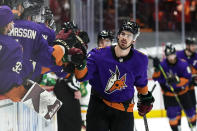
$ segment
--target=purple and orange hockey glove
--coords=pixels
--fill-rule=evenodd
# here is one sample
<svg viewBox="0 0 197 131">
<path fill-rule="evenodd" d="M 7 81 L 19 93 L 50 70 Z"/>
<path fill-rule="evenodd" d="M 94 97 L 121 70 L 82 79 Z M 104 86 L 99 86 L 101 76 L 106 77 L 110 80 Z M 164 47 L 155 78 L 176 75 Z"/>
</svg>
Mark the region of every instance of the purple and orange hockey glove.
<svg viewBox="0 0 197 131">
<path fill-rule="evenodd" d="M 153 106 L 153 102 L 155 101 L 154 97 L 153 97 L 151 92 L 147 92 L 149 93 L 146 95 L 138 94 L 138 104 L 137 102 L 138 114 L 141 116 L 143 116 L 149 112 L 150 112 Z"/>
</svg>

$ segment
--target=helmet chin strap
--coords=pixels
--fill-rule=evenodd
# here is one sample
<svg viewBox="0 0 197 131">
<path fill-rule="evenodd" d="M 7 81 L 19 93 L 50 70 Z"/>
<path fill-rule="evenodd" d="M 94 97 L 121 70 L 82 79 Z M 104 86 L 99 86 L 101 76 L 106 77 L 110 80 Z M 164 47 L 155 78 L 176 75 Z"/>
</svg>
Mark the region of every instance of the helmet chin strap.
<svg viewBox="0 0 197 131">
<path fill-rule="evenodd" d="M 191 53 L 191 56 L 195 55 L 193 54 L 195 53 L 190 50 L 190 49 L 190 45 L 189 48 L 187 48 L 185 49 Z"/>
</svg>

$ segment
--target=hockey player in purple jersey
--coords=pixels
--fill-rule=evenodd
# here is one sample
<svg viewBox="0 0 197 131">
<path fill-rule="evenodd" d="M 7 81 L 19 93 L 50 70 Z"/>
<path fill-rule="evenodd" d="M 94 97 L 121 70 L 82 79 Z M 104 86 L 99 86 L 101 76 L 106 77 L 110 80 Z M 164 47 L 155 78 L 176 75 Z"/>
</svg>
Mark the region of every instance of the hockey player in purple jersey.
<svg viewBox="0 0 197 131">
<path fill-rule="evenodd" d="M 128 20 L 123 23 L 120 28 L 117 37 L 118 44 L 114 46 L 110 46 L 105 48 L 101 48 L 93 49 L 87 56 L 87 65 L 86 67 L 85 60 L 83 65 L 76 67 L 75 72 L 77 79 L 83 81 L 88 80 L 92 87 L 92 91 L 87 114 L 87 131 L 133 131 L 134 120 L 133 116 L 134 96 L 134 86 L 136 86 L 138 92 L 138 96 L 139 100 L 137 105 L 138 107 L 139 115 L 143 116 L 151 110 L 153 105 L 154 99 L 151 93 L 152 92 L 148 92 L 147 81 L 147 73 L 148 61 L 147 56 L 133 48 L 133 45 L 137 38 L 139 34 L 139 28 L 138 24 L 132 21 Z"/>
<path fill-rule="evenodd" d="M 49 46 L 53 46 L 53 41 L 54 41 L 56 36 L 55 31 L 56 29 L 55 24 L 53 19 L 53 15 L 49 8 L 45 7 L 45 8 L 43 7 L 38 10 L 40 10 L 38 14 L 34 14 L 30 13 L 32 17 L 31 21 L 33 21 L 37 23 L 39 23 L 40 27 L 40 30 L 42 34 L 42 37 L 47 41 Z M 39 82 L 41 81 L 39 77 L 43 75 L 39 75 L 42 74 L 49 70 L 48 68 L 44 67 L 43 68 L 41 64 L 37 62 L 36 64 L 34 74 L 33 72 L 32 77 L 31 79 Z M 61 75 L 63 75 L 66 73 L 61 73 Z M 60 67 L 57 68 L 61 69 Z"/>
<path fill-rule="evenodd" d="M 171 43 L 168 43 L 165 48 L 165 52 L 166 58 L 160 64 L 159 60 L 154 60 L 155 71 L 153 75 L 153 79 L 158 81 L 161 87 L 163 95 L 165 108 L 167 112 L 167 117 L 168 115 L 170 125 L 173 131 L 180 131 L 181 117 L 181 112 L 183 109 L 186 114 L 188 119 L 192 125 L 195 130 L 196 121 L 195 110 L 191 102 L 191 98 L 188 92 L 189 88 L 189 82 L 191 79 L 191 72 L 187 62 L 176 57 L 176 50 Z M 167 78 L 166 79 L 164 74 L 159 67 L 159 64 L 163 69 L 163 70 L 167 76 Z M 170 87 L 172 87 L 177 96 L 178 96 L 178 101 L 177 100 L 175 95 Z"/>
<path fill-rule="evenodd" d="M 196 110 L 196 100 L 195 91 L 194 87 L 197 86 L 197 52 L 196 54 L 197 46 L 197 41 L 195 37 L 187 37 L 185 41 L 186 45 L 186 49 L 179 51 L 177 51 L 177 57 L 181 59 L 183 59 L 188 62 L 189 65 L 192 72 L 192 80 L 190 81 L 189 90 L 190 95 L 192 99 L 193 106 Z"/>
<path fill-rule="evenodd" d="M 26 92 L 26 91 L 22 85 L 21 85 L 23 81 L 20 75 L 22 68 L 22 60 L 23 56 L 22 51 L 22 46 L 13 39 L 11 37 L 7 36 L 8 32 L 12 29 L 14 24 L 13 21 L 14 16 L 11 11 L 11 9 L 7 6 L 0 6 L 0 20 L 1 18 L 0 25 L 0 72 L 0 94 L 5 96 L 12 100 L 13 101 L 18 101 L 20 97 L 24 95 Z"/>
</svg>

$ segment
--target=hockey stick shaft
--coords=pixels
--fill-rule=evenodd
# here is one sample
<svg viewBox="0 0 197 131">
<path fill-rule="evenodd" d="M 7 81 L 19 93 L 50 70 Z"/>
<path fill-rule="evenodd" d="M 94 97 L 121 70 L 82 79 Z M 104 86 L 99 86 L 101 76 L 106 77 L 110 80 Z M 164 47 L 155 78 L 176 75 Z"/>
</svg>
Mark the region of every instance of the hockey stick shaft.
<svg viewBox="0 0 197 131">
<path fill-rule="evenodd" d="M 143 116 L 143 117 L 145 128 L 146 131 L 149 131 L 149 129 L 146 115 Z M 156 84 L 154 84 L 153 89 L 152 87 L 151 94 L 153 92 L 156 86 Z"/>
<path fill-rule="evenodd" d="M 145 127 L 145 131 L 149 131 L 149 129 L 147 119 L 145 114 L 143 117 Z"/>
</svg>

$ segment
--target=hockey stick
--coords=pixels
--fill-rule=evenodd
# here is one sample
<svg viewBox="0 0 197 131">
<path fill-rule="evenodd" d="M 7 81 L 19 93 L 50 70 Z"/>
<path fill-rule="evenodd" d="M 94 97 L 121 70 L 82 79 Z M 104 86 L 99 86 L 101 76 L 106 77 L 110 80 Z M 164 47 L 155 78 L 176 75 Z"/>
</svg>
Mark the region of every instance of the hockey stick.
<svg viewBox="0 0 197 131">
<path fill-rule="evenodd" d="M 191 123 L 192 122 L 190 122 L 185 110 L 184 110 L 183 106 L 180 101 L 180 99 L 179 99 L 177 94 L 174 92 L 174 87 L 173 89 L 172 85 L 169 85 L 170 89 L 174 95 L 175 98 L 177 102 L 181 108 L 185 113 L 186 117 L 190 127 L 191 129 L 193 127 Z M 161 65 L 159 63 L 159 68 L 161 71 L 165 79 L 167 80 L 167 76 L 163 69 Z"/>
<path fill-rule="evenodd" d="M 147 119 L 145 114 L 143 117 L 145 127 L 145 131 L 149 131 L 149 129 Z"/>
<path fill-rule="evenodd" d="M 146 131 L 149 131 L 149 129 L 146 115 L 143 116 L 143 117 L 145 128 Z M 154 84 L 153 89 L 152 87 L 151 94 L 153 92 L 156 86 L 156 84 Z"/>
</svg>

